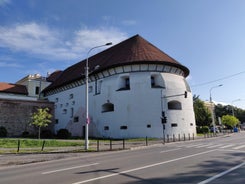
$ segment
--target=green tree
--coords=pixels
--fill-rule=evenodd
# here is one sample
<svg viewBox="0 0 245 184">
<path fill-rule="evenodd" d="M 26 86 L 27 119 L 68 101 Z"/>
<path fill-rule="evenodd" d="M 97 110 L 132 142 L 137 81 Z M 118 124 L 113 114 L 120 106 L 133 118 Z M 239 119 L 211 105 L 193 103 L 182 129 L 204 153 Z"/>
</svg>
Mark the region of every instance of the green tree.
<svg viewBox="0 0 245 184">
<path fill-rule="evenodd" d="M 210 125 L 212 121 L 211 117 L 211 113 L 207 107 L 205 105 L 203 101 L 199 99 L 199 96 L 194 95 L 193 98 L 194 114 L 195 112 L 196 125 L 199 126 L 203 127 L 204 126 L 208 126 Z"/>
<path fill-rule="evenodd" d="M 226 115 L 222 116 L 222 121 L 224 125 L 225 123 L 225 125 L 233 128 L 234 127 L 239 123 L 239 120 L 235 117 L 231 115 Z"/>
<path fill-rule="evenodd" d="M 38 127 L 38 137 L 40 140 L 41 129 L 42 127 L 46 127 L 52 122 L 51 120 L 52 116 L 48 111 L 50 110 L 47 108 L 43 108 L 45 109 L 40 108 L 36 110 L 38 111 L 32 114 L 32 123 L 30 123 Z"/>
</svg>

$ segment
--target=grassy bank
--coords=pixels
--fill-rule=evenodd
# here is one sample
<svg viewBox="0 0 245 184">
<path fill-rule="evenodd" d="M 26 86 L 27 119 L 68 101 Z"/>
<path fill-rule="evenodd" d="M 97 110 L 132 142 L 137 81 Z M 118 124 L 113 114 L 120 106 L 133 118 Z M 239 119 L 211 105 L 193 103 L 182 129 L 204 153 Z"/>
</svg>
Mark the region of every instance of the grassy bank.
<svg viewBox="0 0 245 184">
<path fill-rule="evenodd" d="M 45 144 L 45 147 L 62 147 L 77 146 L 81 146 L 84 144 L 82 140 L 80 141 L 73 140 L 75 141 L 56 140 L 54 139 L 55 140 L 47 139 L 49 140 L 27 139 L 26 139 L 8 138 L 1 138 L 0 141 L 0 148 L 16 148 L 20 143 L 20 147 L 23 148 L 29 148 L 38 147 L 42 147 L 43 144 Z"/>
</svg>

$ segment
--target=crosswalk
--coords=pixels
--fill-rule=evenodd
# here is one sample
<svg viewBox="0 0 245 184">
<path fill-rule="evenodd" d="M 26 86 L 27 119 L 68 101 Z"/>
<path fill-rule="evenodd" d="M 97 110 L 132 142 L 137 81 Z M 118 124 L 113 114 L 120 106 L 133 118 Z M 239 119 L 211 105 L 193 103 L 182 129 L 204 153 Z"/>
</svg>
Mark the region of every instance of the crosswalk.
<svg viewBox="0 0 245 184">
<path fill-rule="evenodd" d="M 196 144 L 184 144 L 176 145 L 176 147 L 181 148 L 206 148 L 210 149 L 212 148 L 221 149 L 225 149 L 240 150 L 245 151 L 245 144 L 240 144 L 242 143 L 236 144 L 229 144 L 225 143 L 219 144 L 220 143 L 215 144 L 211 143 L 200 143 Z"/>
</svg>

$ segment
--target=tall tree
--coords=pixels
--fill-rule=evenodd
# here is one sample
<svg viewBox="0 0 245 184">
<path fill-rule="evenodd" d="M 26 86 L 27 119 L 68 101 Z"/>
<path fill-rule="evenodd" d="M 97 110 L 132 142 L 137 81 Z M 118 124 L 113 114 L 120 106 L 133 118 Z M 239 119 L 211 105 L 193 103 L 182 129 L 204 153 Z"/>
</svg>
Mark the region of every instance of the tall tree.
<svg viewBox="0 0 245 184">
<path fill-rule="evenodd" d="M 208 126 L 210 125 L 212 121 L 211 117 L 211 113 L 209 109 L 205 105 L 203 101 L 199 99 L 199 96 L 194 95 L 193 98 L 193 103 L 195 115 L 196 123 L 197 126 Z"/>
<path fill-rule="evenodd" d="M 224 123 L 227 127 L 228 126 L 232 128 L 236 126 L 239 122 L 239 120 L 235 117 L 231 115 L 224 115 L 223 117 L 222 115 L 222 119 L 223 125 Z"/>
<path fill-rule="evenodd" d="M 46 127 L 52 122 L 51 120 L 52 116 L 48 111 L 50 110 L 47 108 L 43 108 L 45 109 L 40 108 L 36 110 L 38 111 L 32 114 L 32 124 L 38 127 L 38 138 L 40 139 L 41 129 L 42 127 Z"/>
</svg>

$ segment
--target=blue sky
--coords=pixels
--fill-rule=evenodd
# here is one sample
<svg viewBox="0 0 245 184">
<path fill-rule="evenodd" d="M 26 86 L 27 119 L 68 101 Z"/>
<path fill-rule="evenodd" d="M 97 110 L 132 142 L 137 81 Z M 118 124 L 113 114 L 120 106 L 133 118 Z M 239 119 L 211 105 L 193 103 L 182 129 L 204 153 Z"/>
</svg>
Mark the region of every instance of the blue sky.
<svg viewBox="0 0 245 184">
<path fill-rule="evenodd" d="M 166 53 L 190 69 L 188 80 L 194 94 L 199 95 L 202 100 L 208 100 L 211 88 L 220 84 L 224 86 L 212 89 L 212 96 L 214 101 L 222 102 L 245 108 L 245 0 L 239 0 L 125 0 L 0 0 L 0 81 L 14 83 L 28 74 L 40 73 L 44 77 L 48 71 L 62 70 L 77 62 L 86 58 L 86 53 L 91 47 L 110 42 L 116 44 L 136 34 L 140 35 Z M 95 54 L 98 50 L 90 54 Z M 241 99 L 239 102 L 234 100 Z"/>
</svg>

